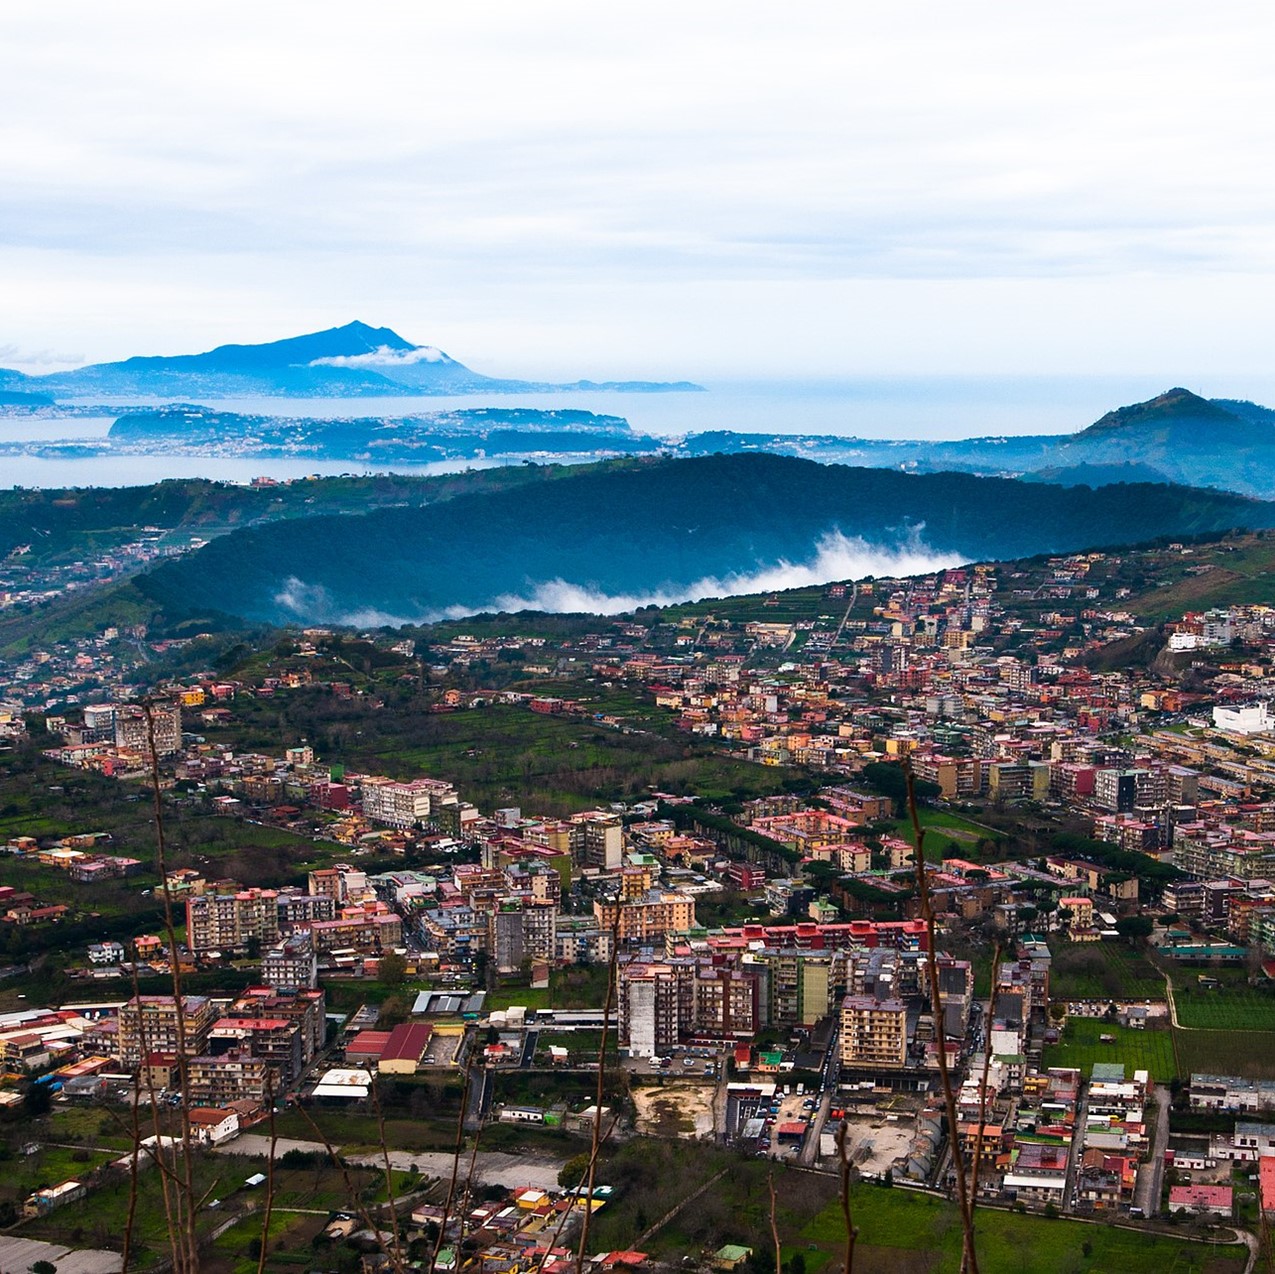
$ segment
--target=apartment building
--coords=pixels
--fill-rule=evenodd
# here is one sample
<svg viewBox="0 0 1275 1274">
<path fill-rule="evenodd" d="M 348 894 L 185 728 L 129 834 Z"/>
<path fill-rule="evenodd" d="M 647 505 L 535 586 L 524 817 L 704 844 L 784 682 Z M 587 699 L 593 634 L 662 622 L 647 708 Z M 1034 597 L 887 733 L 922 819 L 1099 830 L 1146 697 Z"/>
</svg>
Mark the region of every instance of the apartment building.
<svg viewBox="0 0 1275 1274">
<path fill-rule="evenodd" d="M 322 894 L 304 894 L 280 891 L 277 898 L 279 931 L 286 935 L 296 928 L 306 926 L 315 921 L 325 921 L 335 919 L 339 904 L 333 896 Z"/>
<path fill-rule="evenodd" d="M 624 966 L 620 976 L 619 1011 L 619 1039 L 634 1057 L 656 1057 L 674 1046 L 679 1041 L 682 1019 L 682 981 L 677 967 L 670 963 L 636 963 Z"/>
<path fill-rule="evenodd" d="M 298 1078 L 304 1065 L 304 1049 L 300 1025 L 297 1021 L 282 1017 L 257 1016 L 243 1017 L 228 1015 L 215 1022 L 209 1034 L 206 1046 L 208 1056 L 249 1054 L 264 1060 L 274 1069 L 281 1084 L 286 1085 Z"/>
<path fill-rule="evenodd" d="M 553 900 L 507 899 L 501 901 L 497 909 L 488 915 L 488 951 L 500 973 L 516 972 L 529 959 L 553 960 L 556 955 L 556 931 L 557 909 Z"/>
<path fill-rule="evenodd" d="M 845 982 L 845 961 L 841 953 L 826 951 L 804 951 L 795 949 L 757 951 L 753 958 L 767 968 L 767 1003 L 769 1024 L 777 1026 L 810 1026 L 833 1011 L 835 990 Z"/>
<path fill-rule="evenodd" d="M 696 965 L 693 987 L 693 1004 L 689 1032 L 720 1038 L 751 1038 L 760 1027 L 759 1014 L 760 1007 L 759 982 L 756 974 L 745 968 L 738 968 L 701 962 Z"/>
<path fill-rule="evenodd" d="M 235 1101 L 250 1100 L 262 1103 L 282 1087 L 266 1059 L 243 1053 L 227 1053 L 220 1055 L 201 1055 L 190 1058 L 187 1075 L 188 1092 L 192 1104 L 221 1107 Z"/>
<path fill-rule="evenodd" d="M 675 891 L 652 889 L 642 896 L 622 900 L 594 900 L 594 913 L 600 928 L 615 933 L 619 943 L 638 943 L 662 940 L 666 934 L 696 927 L 694 897 Z"/>
<path fill-rule="evenodd" d="M 279 912 L 276 891 L 251 889 L 232 894 L 199 894 L 186 899 L 187 945 L 192 954 L 198 955 L 213 952 L 244 952 L 253 944 L 274 944 L 279 939 Z"/>
<path fill-rule="evenodd" d="M 372 912 L 360 910 L 352 910 L 330 921 L 316 921 L 308 927 L 317 954 L 349 948 L 359 953 L 378 954 L 403 945 L 402 920 L 395 912 L 386 911 Z"/>
<path fill-rule="evenodd" d="M 311 935 L 308 931 L 289 935 L 276 946 L 265 952 L 262 959 L 262 977 L 266 985 L 274 989 L 289 989 L 316 988 L 318 964 Z"/>
<path fill-rule="evenodd" d="M 425 778 L 409 781 L 397 781 L 379 776 L 368 776 L 362 781 L 362 806 L 364 815 L 371 820 L 404 830 L 431 821 L 442 807 L 459 803 L 459 797 L 454 787 L 447 782 Z"/>
<path fill-rule="evenodd" d="M 623 860 L 623 824 L 618 815 L 597 811 L 575 815 L 569 820 L 571 849 L 574 859 L 583 866 L 608 872 L 620 870 Z"/>
<path fill-rule="evenodd" d="M 906 1064 L 908 1039 L 906 1006 L 900 999 L 879 1000 L 872 996 L 851 996 L 843 1001 L 841 1013 L 840 1055 L 842 1068 L 852 1070 L 901 1070 Z"/>
<path fill-rule="evenodd" d="M 267 987 L 257 987 L 248 990 L 235 1000 L 229 1014 L 240 1019 L 259 1018 L 281 1019 L 296 1024 L 300 1035 L 303 1066 L 307 1065 L 326 1043 L 325 993 L 320 989 L 290 989 L 274 991 Z"/>
<path fill-rule="evenodd" d="M 119 1013 L 118 1045 L 122 1064 L 134 1069 L 151 1053 L 178 1053 L 183 1042 L 187 1057 L 202 1052 L 216 1017 L 216 1009 L 206 996 L 185 996 L 179 1010 L 177 1000 L 171 995 L 134 996 L 122 1006 Z"/>
<path fill-rule="evenodd" d="M 176 701 L 166 701 L 151 705 L 149 711 L 139 705 L 123 705 L 116 710 L 114 725 L 115 746 L 120 750 L 138 753 L 149 760 L 151 755 L 151 733 L 153 728 L 155 751 L 159 757 L 171 756 L 180 751 L 182 744 L 182 728 L 181 705 Z"/>
</svg>

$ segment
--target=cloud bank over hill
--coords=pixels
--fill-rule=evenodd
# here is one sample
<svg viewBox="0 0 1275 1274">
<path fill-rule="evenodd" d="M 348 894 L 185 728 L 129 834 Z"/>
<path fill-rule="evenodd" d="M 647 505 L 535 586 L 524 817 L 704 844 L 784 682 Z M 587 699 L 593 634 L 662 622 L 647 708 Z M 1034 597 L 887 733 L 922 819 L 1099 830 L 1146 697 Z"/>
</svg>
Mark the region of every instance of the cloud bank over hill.
<svg viewBox="0 0 1275 1274">
<path fill-rule="evenodd" d="M 374 627 L 437 622 L 487 612 L 540 611 L 554 613 L 624 614 L 651 605 L 664 606 L 707 598 L 776 591 L 881 575 L 908 576 L 960 565 L 960 554 L 935 552 L 923 542 L 924 526 L 917 526 L 902 546 L 875 545 L 835 529 L 820 537 L 807 561 L 780 560 L 748 572 L 702 577 L 685 584 L 668 583 L 648 590 L 612 593 L 593 585 L 558 578 L 531 584 L 521 591 L 498 594 L 480 603 L 426 609 L 414 614 L 393 614 L 373 608 L 348 608 L 341 606 L 325 587 L 290 576 L 273 600 L 301 621 L 334 623 L 356 627 Z"/>
</svg>

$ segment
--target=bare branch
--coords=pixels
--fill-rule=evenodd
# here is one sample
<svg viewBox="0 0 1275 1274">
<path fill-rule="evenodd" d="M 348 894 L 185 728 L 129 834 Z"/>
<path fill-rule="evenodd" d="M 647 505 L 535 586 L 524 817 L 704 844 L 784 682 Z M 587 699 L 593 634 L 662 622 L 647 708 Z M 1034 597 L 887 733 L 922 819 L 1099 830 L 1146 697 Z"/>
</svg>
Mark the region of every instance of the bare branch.
<svg viewBox="0 0 1275 1274">
<path fill-rule="evenodd" d="M 914 776 L 909 757 L 904 759 L 904 769 L 908 809 L 913 828 L 916 878 L 921 917 L 926 927 L 927 939 L 926 961 L 936 1042 L 940 1084 L 944 1100 L 953 1165 L 956 1173 L 957 1197 L 963 1232 L 962 1274 L 978 1274 L 978 1262 L 973 1240 L 972 1218 L 968 1200 L 968 1184 L 964 1160 L 960 1150 L 959 1120 L 947 1057 L 942 995 L 939 981 L 936 950 L 936 924 L 924 855 L 924 833 L 916 796 Z"/>
<path fill-rule="evenodd" d="M 266 1180 L 266 1192 L 258 1267 L 258 1274 L 264 1274 L 269 1240 L 269 1234 L 273 1208 L 274 1186 L 274 1168 L 277 1139 L 273 1077 L 274 1071 L 268 1068 L 266 1073 L 270 1139 L 267 1159 Z"/>
<path fill-rule="evenodd" d="M 178 1079 L 180 1096 L 181 1150 L 183 1161 L 182 1188 L 175 1193 L 175 1215 L 178 1245 L 184 1256 L 176 1268 L 194 1273 L 200 1266 L 195 1220 L 192 1139 L 189 1109 L 189 1065 L 180 959 L 170 881 L 168 874 L 166 837 L 153 703 L 147 700 L 141 703 L 146 721 L 152 795 L 156 829 L 157 867 L 161 881 L 165 934 L 168 945 L 175 1011 Z"/>
<path fill-rule="evenodd" d="M 991 968 L 991 984 L 988 1013 L 985 1025 L 983 1066 L 979 1087 L 979 1116 L 978 1131 L 972 1163 L 972 1187 L 968 1195 L 966 1216 L 967 1230 L 972 1245 L 974 1234 L 974 1217 L 980 1180 L 981 1162 L 987 1114 L 987 1099 L 991 1057 L 991 1032 L 996 1009 L 999 987 L 999 973 L 1002 949 L 998 941 L 994 946 Z"/>
<path fill-rule="evenodd" d="M 380 1101 L 378 1085 L 374 1081 L 372 1089 L 373 1102 L 377 1121 L 379 1142 L 383 1161 L 386 1185 L 387 1203 L 390 1215 L 393 1250 L 393 1258 L 396 1268 L 405 1268 L 405 1260 L 397 1213 L 394 1201 L 393 1176 L 388 1150 L 383 1111 Z"/>
<path fill-rule="evenodd" d="M 851 1178 L 851 1169 L 847 1149 L 847 1129 L 844 1120 L 838 1128 L 836 1135 L 839 1175 L 839 1195 L 846 1234 L 843 1265 L 843 1274 L 852 1274 L 855 1245 L 859 1232 L 852 1220 L 850 1196 Z"/>
<path fill-rule="evenodd" d="M 587 1243 L 593 1206 L 597 1162 L 602 1142 L 601 1135 L 603 1104 L 605 1092 L 606 1053 L 610 1023 L 618 987 L 618 961 L 620 917 L 622 902 L 617 899 L 612 928 L 607 983 L 597 1067 L 594 1115 L 590 1153 L 587 1176 L 587 1192 L 577 1253 L 577 1274 L 583 1274 Z"/>
<path fill-rule="evenodd" d="M 464 1120 L 468 1104 L 475 1054 L 471 1051 L 466 1060 L 459 1112 L 457 1119 L 455 1143 L 453 1153 L 452 1170 L 442 1215 L 430 1262 L 430 1270 L 435 1268 L 445 1240 L 446 1230 L 450 1220 L 452 1208 L 455 1200 L 459 1175 L 459 1168 L 464 1140 Z"/>
<path fill-rule="evenodd" d="M 769 1206 L 769 1223 L 774 1249 L 774 1264 L 775 1274 L 782 1274 L 782 1249 L 777 1225 L 776 1210 L 776 1195 L 773 1169 L 768 1174 Z"/>
</svg>

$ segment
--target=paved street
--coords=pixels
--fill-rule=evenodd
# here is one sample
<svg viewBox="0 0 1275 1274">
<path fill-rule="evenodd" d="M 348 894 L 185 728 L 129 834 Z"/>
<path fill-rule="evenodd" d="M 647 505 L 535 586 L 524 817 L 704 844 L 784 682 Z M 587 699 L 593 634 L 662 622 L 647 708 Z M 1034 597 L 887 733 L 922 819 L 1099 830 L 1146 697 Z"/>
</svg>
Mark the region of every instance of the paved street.
<svg viewBox="0 0 1275 1274">
<path fill-rule="evenodd" d="M 479 1151 L 476 1162 L 476 1173 L 481 1180 L 513 1188 L 530 1185 L 539 1188 L 556 1188 L 558 1173 L 564 1160 L 541 1155 L 519 1155 Z M 397 1170 L 407 1170 L 414 1164 L 422 1174 L 434 1177 L 449 1177 L 452 1171 L 453 1160 L 450 1154 L 434 1152 L 413 1153 L 390 1150 L 390 1163 Z M 222 1153 L 264 1157 L 269 1153 L 270 1141 L 266 1135 L 246 1134 L 214 1149 Z M 307 1152 L 327 1153 L 321 1142 L 279 1138 L 276 1147 L 276 1159 L 293 1149 Z M 348 1155 L 350 1162 L 375 1167 L 383 1167 L 381 1154 Z M 462 1157 L 461 1172 L 467 1171 L 469 1158 L 467 1154 Z"/>
<path fill-rule="evenodd" d="M 1065 1181 L 1062 1211 L 1067 1212 L 1074 1212 L 1074 1195 L 1085 1139 L 1085 1124 L 1088 1101 L 1088 1081 L 1082 1080 L 1081 1092 L 1077 1102 L 1075 1122 Z"/>
<path fill-rule="evenodd" d="M 1154 1091 L 1158 1105 L 1155 1124 L 1152 1133 L 1151 1153 L 1149 1162 L 1139 1167 L 1134 1196 L 1134 1206 L 1142 1208 L 1144 1216 L 1152 1216 L 1159 1208 L 1164 1166 L 1163 1154 L 1168 1145 L 1169 1113 L 1171 1094 L 1167 1087 L 1159 1086 Z"/>
</svg>

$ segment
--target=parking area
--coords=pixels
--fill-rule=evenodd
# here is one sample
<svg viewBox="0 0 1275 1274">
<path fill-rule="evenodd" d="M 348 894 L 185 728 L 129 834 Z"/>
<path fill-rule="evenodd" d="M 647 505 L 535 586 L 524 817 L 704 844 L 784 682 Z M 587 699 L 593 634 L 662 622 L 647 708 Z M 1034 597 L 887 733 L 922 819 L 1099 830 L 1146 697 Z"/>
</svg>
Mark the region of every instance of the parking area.
<svg viewBox="0 0 1275 1274">
<path fill-rule="evenodd" d="M 728 1103 L 727 1130 L 730 1140 L 755 1150 L 759 1155 L 784 1159 L 794 1159 L 798 1157 L 812 1129 L 820 1098 L 818 1092 L 797 1091 L 797 1086 L 767 1083 L 759 1084 L 756 1092 L 732 1093 Z"/>
<path fill-rule="evenodd" d="M 659 1074 L 668 1077 L 692 1077 L 711 1080 L 720 1079 L 726 1055 L 721 1046 L 682 1046 L 678 1045 L 657 1057 L 628 1057 L 624 1063 L 626 1068 L 636 1074 Z"/>
</svg>

